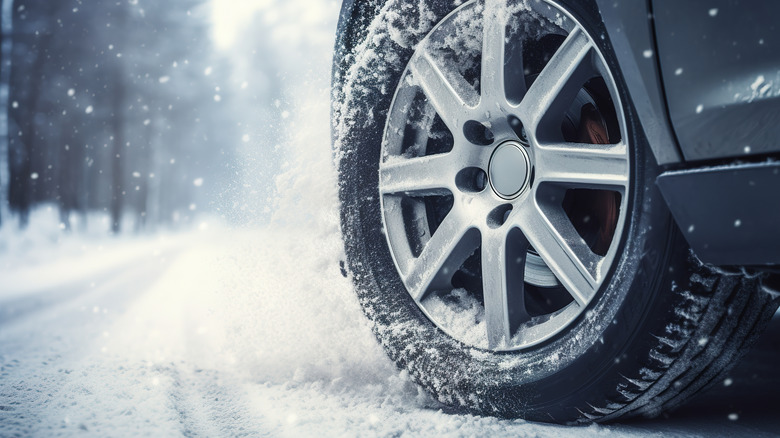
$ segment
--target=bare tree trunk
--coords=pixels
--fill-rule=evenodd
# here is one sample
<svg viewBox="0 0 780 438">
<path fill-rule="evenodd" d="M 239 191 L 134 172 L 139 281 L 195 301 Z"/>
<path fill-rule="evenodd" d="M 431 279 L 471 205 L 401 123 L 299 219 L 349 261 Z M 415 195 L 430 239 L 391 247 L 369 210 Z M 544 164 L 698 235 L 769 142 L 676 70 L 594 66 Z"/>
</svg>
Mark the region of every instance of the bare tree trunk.
<svg viewBox="0 0 780 438">
<path fill-rule="evenodd" d="M 140 177 L 138 194 L 140 198 L 138 202 L 138 209 L 137 232 L 146 229 L 149 219 L 149 204 L 150 174 L 152 171 L 152 153 L 153 123 L 149 123 L 146 127 L 145 132 L 145 143 L 141 146 L 141 159 L 139 163 Z"/>
<path fill-rule="evenodd" d="M 71 230 L 71 223 L 70 218 L 71 212 L 75 211 L 78 205 L 79 178 L 82 172 L 80 168 L 81 160 L 77 159 L 78 149 L 67 144 L 59 150 L 58 169 L 58 199 L 61 223 L 67 232 Z M 67 138 L 66 128 L 63 127 L 60 133 L 60 138 L 65 139 Z"/>
<path fill-rule="evenodd" d="M 121 223 L 124 204 L 124 199 L 126 194 L 123 183 L 124 177 L 124 159 L 123 157 L 125 140 L 124 133 L 124 97 L 125 93 L 123 79 L 121 72 L 121 68 L 117 67 L 114 79 L 112 104 L 113 102 L 112 127 L 114 139 L 112 149 L 112 195 L 110 208 L 111 220 L 112 221 L 111 230 L 115 234 L 121 232 Z"/>
<path fill-rule="evenodd" d="M 31 87 L 26 99 L 26 104 L 12 110 L 13 117 L 19 127 L 19 133 L 9 141 L 9 167 L 10 171 L 9 202 L 10 207 L 19 212 L 19 222 L 20 228 L 24 228 L 28 225 L 30 211 L 32 204 L 32 156 L 38 136 L 36 122 L 36 115 L 40 107 L 41 87 Z M 37 51 L 35 59 L 30 69 L 30 76 L 34 78 L 42 78 L 45 67 L 45 50 L 53 38 L 52 34 L 43 34 L 38 37 L 38 42 L 34 47 Z M 12 76 L 11 81 L 16 82 Z"/>
<path fill-rule="evenodd" d="M 29 216 L 31 205 L 31 161 L 30 152 L 31 146 L 27 141 L 31 141 L 34 134 L 31 120 L 25 120 L 20 128 L 20 135 L 11 141 L 9 145 L 10 180 L 9 193 L 9 201 L 12 209 L 19 213 L 19 227 L 23 229 L 26 228 L 29 222 Z"/>
<path fill-rule="evenodd" d="M 9 182 L 9 166 L 8 155 L 9 149 L 8 145 L 9 139 L 9 114 L 10 74 L 12 63 L 13 25 L 13 6 L 14 0 L 1 0 L 0 11 L 0 225 L 2 225 L 2 215 L 7 209 Z"/>
<path fill-rule="evenodd" d="M 125 143 L 125 93 L 125 67 L 121 58 L 117 58 L 113 67 L 112 126 L 113 135 L 112 156 L 112 177 L 112 195 L 110 207 L 111 221 L 111 231 L 117 235 L 121 230 L 121 224 L 126 194 L 124 185 Z M 117 37 L 122 38 L 126 31 L 127 13 L 124 3 L 117 3 L 115 28 Z M 124 48 L 124 41 L 120 41 L 117 45 L 119 52 Z"/>
<path fill-rule="evenodd" d="M 161 185 L 163 173 L 163 157 L 161 156 L 159 140 L 154 140 L 160 136 L 149 135 L 149 155 L 150 163 L 149 168 L 150 174 L 148 175 L 149 181 L 146 200 L 146 209 L 147 223 L 155 227 L 159 225 L 161 221 Z M 151 126 L 155 124 L 154 120 L 150 125 Z"/>
</svg>

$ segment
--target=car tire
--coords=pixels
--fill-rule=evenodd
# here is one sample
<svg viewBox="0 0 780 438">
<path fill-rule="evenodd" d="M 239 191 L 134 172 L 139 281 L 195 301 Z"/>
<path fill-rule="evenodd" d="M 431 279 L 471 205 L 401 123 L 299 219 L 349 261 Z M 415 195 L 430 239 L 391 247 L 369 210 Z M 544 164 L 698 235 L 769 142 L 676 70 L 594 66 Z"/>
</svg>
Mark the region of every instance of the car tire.
<svg viewBox="0 0 780 438">
<path fill-rule="evenodd" d="M 569 19 L 584 32 L 612 78 L 612 102 L 622 114 L 619 122 L 627 148 L 627 183 L 619 202 L 623 220 L 609 245 L 613 258 L 592 298 L 578 305 L 578 313 L 556 330 L 525 344 L 511 345 L 506 337 L 485 345 L 476 344 L 444 327 L 411 293 L 392 242 L 399 229 L 389 226 L 380 173 L 387 154 L 388 128 L 400 87 L 410 82 L 408 66 L 421 46 L 464 8 L 481 9 L 482 3 L 466 2 L 456 7 L 449 1 L 389 0 L 356 7 L 349 23 L 341 28 L 335 63 L 332 114 L 347 272 L 353 281 L 358 298 L 376 336 L 391 359 L 439 401 L 451 407 L 476 414 L 561 423 L 604 421 L 636 415 L 654 416 L 681 403 L 711 385 L 717 384 L 755 341 L 774 313 L 779 301 L 761 291 L 762 277 L 737 270 L 730 272 L 701 264 L 690 250 L 671 217 L 654 182 L 661 170 L 650 152 L 595 5 L 588 2 L 535 2 Z M 480 279 L 483 257 L 469 269 L 464 261 L 459 282 L 464 295 L 469 295 L 469 278 Z M 476 292 L 470 302 L 484 305 L 485 297 Z M 435 220 L 425 229 L 434 235 Z M 426 217 L 435 216 L 424 203 Z M 371 23 L 364 28 L 350 23 Z M 456 45 L 453 51 L 468 50 Z M 480 190 L 492 190 L 487 183 Z M 534 316 L 539 320 L 555 316 Z"/>
</svg>

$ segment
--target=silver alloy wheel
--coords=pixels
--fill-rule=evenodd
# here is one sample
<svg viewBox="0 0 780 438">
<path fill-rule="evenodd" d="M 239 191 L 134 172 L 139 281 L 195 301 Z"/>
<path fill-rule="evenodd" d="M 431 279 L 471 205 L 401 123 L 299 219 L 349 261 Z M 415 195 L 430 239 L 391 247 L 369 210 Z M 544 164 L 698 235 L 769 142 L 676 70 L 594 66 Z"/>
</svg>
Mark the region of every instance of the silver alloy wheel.
<svg viewBox="0 0 780 438">
<path fill-rule="evenodd" d="M 549 339 L 575 320 L 598 294 L 612 266 L 625 225 L 630 166 L 626 124 L 615 82 L 598 47 L 579 23 L 551 0 L 507 5 L 504 0 L 483 2 L 474 0 L 460 6 L 437 25 L 417 47 L 398 85 L 385 128 L 379 172 L 379 188 L 385 233 L 397 269 L 406 288 L 421 310 L 441 329 L 466 344 L 498 351 L 524 349 Z M 617 222 L 606 250 L 598 255 L 573 223 L 562 203 L 571 190 L 605 190 L 619 194 Z M 585 83 L 600 77 L 617 127 L 606 144 L 582 143 L 565 138 L 560 130 L 566 114 L 589 92 Z M 524 64 L 523 47 L 542 40 L 548 35 L 559 35 L 562 42 L 535 75 Z M 473 270 L 476 265 L 482 293 L 453 293 L 453 278 Z M 542 311 L 530 309 L 530 300 L 554 294 L 553 283 L 567 294 L 567 301 Z M 483 43 L 469 45 L 470 36 Z M 437 124 L 445 126 L 434 133 Z"/>
</svg>

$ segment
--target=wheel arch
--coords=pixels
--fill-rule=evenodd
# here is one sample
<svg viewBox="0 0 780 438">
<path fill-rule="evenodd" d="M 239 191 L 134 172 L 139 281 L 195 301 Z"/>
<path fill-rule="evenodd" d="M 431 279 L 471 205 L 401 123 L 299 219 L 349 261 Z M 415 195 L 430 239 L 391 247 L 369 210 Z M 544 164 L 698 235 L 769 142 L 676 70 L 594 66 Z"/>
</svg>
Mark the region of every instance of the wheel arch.
<svg viewBox="0 0 780 438">
<path fill-rule="evenodd" d="M 611 46 L 615 53 L 623 80 L 627 87 L 635 110 L 640 120 L 642 128 L 658 164 L 663 165 L 678 163 L 683 161 L 676 137 L 671 127 L 661 76 L 651 8 L 649 2 L 615 2 L 611 0 L 595 0 Z"/>
</svg>

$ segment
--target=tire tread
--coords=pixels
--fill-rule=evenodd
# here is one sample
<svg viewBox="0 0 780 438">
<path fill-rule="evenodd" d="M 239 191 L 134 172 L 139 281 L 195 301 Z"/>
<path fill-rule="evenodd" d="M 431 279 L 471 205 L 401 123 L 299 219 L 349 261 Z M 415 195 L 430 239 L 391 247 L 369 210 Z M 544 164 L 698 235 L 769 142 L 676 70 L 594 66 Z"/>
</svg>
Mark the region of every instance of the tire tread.
<svg viewBox="0 0 780 438">
<path fill-rule="evenodd" d="M 676 289 L 679 300 L 664 335 L 654 335 L 657 345 L 649 351 L 645 367 L 639 370 L 639 376 L 623 376 L 624 381 L 615 389 L 621 401 L 605 400 L 602 405 L 589 404 L 589 410 L 583 410 L 582 422 L 602 422 L 638 416 L 653 417 L 679 406 L 691 398 L 721 381 L 738 361 L 755 343 L 777 309 L 780 299 L 762 291 L 760 277 L 728 272 L 702 265 L 691 255 L 691 260 L 699 266 L 691 277 L 687 290 Z"/>
</svg>

